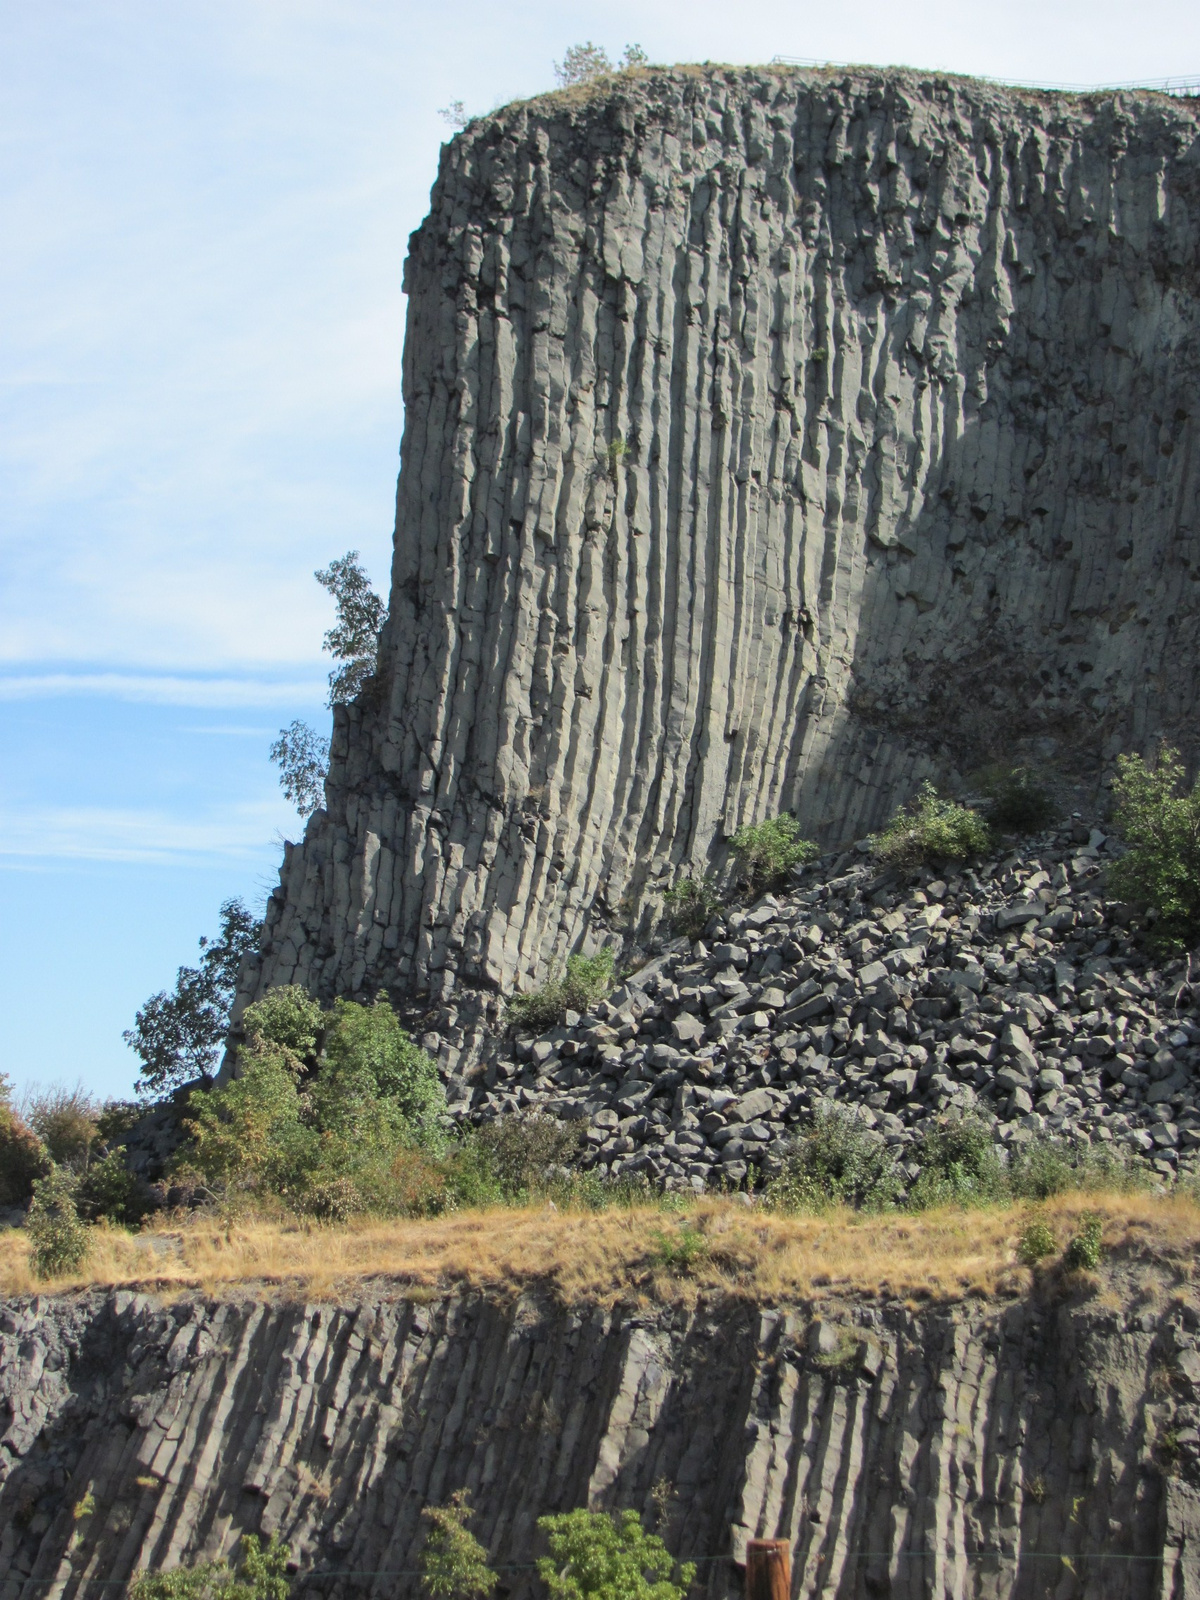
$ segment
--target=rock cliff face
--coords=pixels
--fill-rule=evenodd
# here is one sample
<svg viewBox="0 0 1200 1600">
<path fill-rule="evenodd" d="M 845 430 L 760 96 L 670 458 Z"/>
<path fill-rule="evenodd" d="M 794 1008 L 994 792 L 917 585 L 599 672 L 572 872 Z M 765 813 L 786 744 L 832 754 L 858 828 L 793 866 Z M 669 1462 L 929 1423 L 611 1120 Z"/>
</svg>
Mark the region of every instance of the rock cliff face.
<svg viewBox="0 0 1200 1600">
<path fill-rule="evenodd" d="M 138 1571 L 227 1554 L 243 1532 L 277 1533 L 289 1543 L 307 1596 L 416 1596 L 422 1508 L 466 1485 L 479 1511 L 477 1529 L 514 1600 L 532 1595 L 537 1515 L 582 1504 L 664 1512 L 669 1547 L 699 1562 L 699 1592 L 718 1600 L 741 1586 L 735 1563 L 751 1535 L 795 1540 L 796 1596 L 1185 1597 L 1200 1585 L 1197 1312 L 1149 1275 L 1121 1286 L 1127 1310 L 1101 1299 L 917 1308 L 883 1303 L 810 1316 L 734 1305 L 634 1312 L 450 1297 L 425 1306 L 387 1299 L 351 1306 L 186 1301 L 163 1307 L 127 1293 L 8 1305 L 0 1313 L 0 1600 L 72 1600 Z"/>
<path fill-rule="evenodd" d="M 374 684 L 337 718 L 326 805 L 286 858 L 261 958 L 244 991 L 299 981 L 321 995 L 378 991 L 443 1002 L 541 979 L 571 951 L 645 928 L 669 883 L 721 863 L 731 830 L 789 808 L 827 844 L 861 836 L 926 777 L 1030 752 L 1091 786 L 1115 753 L 1167 733 L 1196 753 L 1200 163 L 1197 104 L 1148 95 L 1044 95 L 907 72 L 704 69 L 645 72 L 516 106 L 474 123 L 445 148 L 428 219 L 412 238 L 404 377 L 406 409 L 390 607 Z"/>
</svg>

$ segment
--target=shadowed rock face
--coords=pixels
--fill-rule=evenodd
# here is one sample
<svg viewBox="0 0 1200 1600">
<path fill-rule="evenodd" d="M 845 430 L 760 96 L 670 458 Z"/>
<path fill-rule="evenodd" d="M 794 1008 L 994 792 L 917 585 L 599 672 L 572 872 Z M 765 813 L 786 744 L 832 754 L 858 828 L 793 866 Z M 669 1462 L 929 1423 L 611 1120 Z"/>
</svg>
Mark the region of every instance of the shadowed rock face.
<svg viewBox="0 0 1200 1600">
<path fill-rule="evenodd" d="M 1093 1304 L 845 1308 L 814 1323 L 805 1314 L 727 1304 L 694 1311 L 566 1309 L 523 1298 L 504 1305 L 454 1295 L 422 1307 L 394 1299 L 341 1307 L 182 1300 L 166 1308 L 125 1293 L 8 1304 L 0 1318 L 0 1600 L 75 1600 L 144 1568 L 166 1568 L 231 1552 L 243 1532 L 280 1535 L 308 1580 L 298 1595 L 415 1597 L 423 1508 L 466 1486 L 478 1511 L 475 1527 L 513 1600 L 536 1595 L 537 1516 L 578 1506 L 638 1509 L 653 1526 L 657 1484 L 669 1490 L 664 1534 L 673 1553 L 700 1561 L 698 1591 L 715 1600 L 737 1593 L 747 1537 L 792 1539 L 796 1597 L 1155 1597 L 1196 1593 L 1200 1512 L 1195 1416 L 1200 1370 L 1193 1310 L 1120 1311 Z M 90 1492 L 91 1514 L 74 1515 Z"/>
<path fill-rule="evenodd" d="M 326 805 L 287 855 L 262 954 L 241 999 L 275 983 L 437 1000 L 539 980 L 573 949 L 644 928 L 668 883 L 720 863 L 731 830 L 789 807 L 825 843 L 861 836 L 927 777 L 1030 754 L 1093 786 L 1114 754 L 1165 732 L 1196 751 L 1200 154 L 1195 104 L 1146 95 L 1042 95 L 905 72 L 675 69 L 530 102 L 476 122 L 445 148 L 428 219 L 412 238 L 404 377 L 406 413 L 390 606 L 375 683 L 337 718 Z"/>
</svg>

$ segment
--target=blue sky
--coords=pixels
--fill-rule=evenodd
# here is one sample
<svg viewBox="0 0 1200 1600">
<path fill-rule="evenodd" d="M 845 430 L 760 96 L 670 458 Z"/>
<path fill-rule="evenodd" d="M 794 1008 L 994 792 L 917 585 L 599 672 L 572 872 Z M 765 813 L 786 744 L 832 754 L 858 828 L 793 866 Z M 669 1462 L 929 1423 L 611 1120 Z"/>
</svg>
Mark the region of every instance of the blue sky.
<svg viewBox="0 0 1200 1600">
<path fill-rule="evenodd" d="M 866 0 L 853 8 L 759 0 L 624 4 L 416 5 L 404 0 L 2 0 L 0 75 L 0 655 L 0 1067 L 19 1084 L 81 1081 L 97 1094 L 128 1094 L 137 1064 L 120 1039 L 140 1001 L 171 981 L 232 893 L 260 903 L 275 880 L 280 838 L 298 830 L 266 757 L 275 730 L 298 715 L 325 726 L 320 638 L 331 617 L 311 571 L 352 546 L 385 589 L 400 431 L 401 271 L 407 236 L 423 217 L 445 127 L 436 110 L 460 97 L 472 113 L 553 86 L 552 64 L 572 42 L 640 43 L 654 61 L 801 58 L 909 64 L 1025 80 L 1086 84 L 1200 75 L 1200 7 L 1158 0 L 1141 5 Z"/>
</svg>

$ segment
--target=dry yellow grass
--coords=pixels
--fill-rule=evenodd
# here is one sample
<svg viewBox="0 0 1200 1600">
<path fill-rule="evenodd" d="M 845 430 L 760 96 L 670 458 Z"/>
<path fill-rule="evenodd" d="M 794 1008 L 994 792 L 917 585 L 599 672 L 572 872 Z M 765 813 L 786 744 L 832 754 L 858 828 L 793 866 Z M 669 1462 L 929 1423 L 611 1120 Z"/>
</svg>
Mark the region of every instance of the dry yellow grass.
<svg viewBox="0 0 1200 1600">
<path fill-rule="evenodd" d="M 89 1285 L 136 1286 L 168 1294 L 192 1290 L 315 1298 L 350 1297 L 374 1279 L 373 1291 L 427 1293 L 457 1286 L 509 1293 L 540 1285 L 566 1300 L 687 1300 L 710 1290 L 769 1304 L 836 1295 L 954 1298 L 1012 1293 L 1029 1283 L 1029 1273 L 1017 1263 L 1016 1246 L 1031 1209 L 1026 1205 L 881 1216 L 836 1212 L 818 1217 L 783 1217 L 715 1198 L 698 1202 L 681 1216 L 650 1207 L 592 1213 L 537 1208 L 472 1211 L 434 1220 L 371 1221 L 337 1228 L 266 1220 L 155 1226 L 137 1234 L 99 1229 L 85 1271 L 43 1283 L 32 1278 L 24 1233 L 12 1229 L 0 1237 L 0 1295 L 58 1292 Z M 1039 1207 L 1063 1245 L 1088 1210 L 1102 1213 L 1109 1260 L 1134 1253 L 1158 1258 L 1185 1277 L 1200 1243 L 1200 1209 L 1192 1202 L 1143 1195 L 1074 1193 Z M 693 1262 L 684 1268 L 665 1265 L 663 1241 L 678 1241 L 682 1229 L 703 1235 Z"/>
</svg>

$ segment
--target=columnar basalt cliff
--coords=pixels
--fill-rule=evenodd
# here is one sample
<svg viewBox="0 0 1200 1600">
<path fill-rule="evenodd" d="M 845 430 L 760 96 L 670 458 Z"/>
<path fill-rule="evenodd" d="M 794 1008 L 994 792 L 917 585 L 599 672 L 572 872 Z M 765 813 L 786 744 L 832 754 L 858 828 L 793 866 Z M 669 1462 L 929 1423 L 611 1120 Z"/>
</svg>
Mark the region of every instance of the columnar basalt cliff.
<svg viewBox="0 0 1200 1600">
<path fill-rule="evenodd" d="M 428 219 L 412 239 L 404 375 L 406 413 L 390 606 L 375 681 L 337 717 L 326 805 L 287 856 L 261 956 L 242 997 L 277 983 L 445 1002 L 539 980 L 573 950 L 646 928 L 670 882 L 720 864 L 732 829 L 789 808 L 827 844 L 861 836 L 927 777 L 1030 753 L 1093 789 L 1115 753 L 1168 734 L 1196 754 L 1200 220 L 1200 118 L 1195 103 L 1151 95 L 1042 95 L 909 72 L 700 69 L 643 72 L 516 106 L 474 123 L 445 148 Z"/>
<path fill-rule="evenodd" d="M 1118 1600 L 1194 1595 L 1200 1582 L 1197 1312 L 1185 1297 L 1156 1310 L 1165 1283 L 1153 1273 L 1121 1286 L 1129 1309 L 1060 1298 L 913 1309 L 887 1302 L 810 1314 L 729 1304 L 630 1311 L 449 1295 L 426 1306 L 395 1299 L 340 1306 L 182 1300 L 168 1306 L 126 1293 L 9 1304 L 0 1315 L 0 1600 L 76 1600 L 150 1570 L 228 1554 L 245 1531 L 284 1538 L 304 1579 L 299 1595 L 416 1596 L 422 1509 L 467 1486 L 478 1511 L 476 1527 L 512 1600 L 533 1595 L 538 1515 L 583 1504 L 661 1515 L 670 1549 L 700 1562 L 697 1592 L 717 1599 L 738 1591 L 746 1538 L 766 1535 L 795 1541 L 795 1596 L 1096 1597 Z"/>
</svg>

